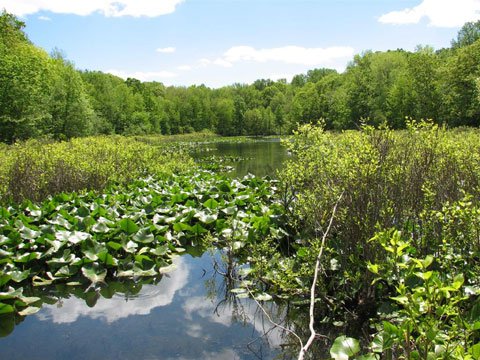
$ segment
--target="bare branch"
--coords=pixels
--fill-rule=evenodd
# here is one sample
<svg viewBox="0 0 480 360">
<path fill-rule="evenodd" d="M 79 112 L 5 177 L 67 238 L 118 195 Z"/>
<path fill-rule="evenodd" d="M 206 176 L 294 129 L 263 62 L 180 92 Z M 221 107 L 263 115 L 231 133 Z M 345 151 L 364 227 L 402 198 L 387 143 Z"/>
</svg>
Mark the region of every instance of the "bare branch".
<svg viewBox="0 0 480 360">
<path fill-rule="evenodd" d="M 306 353 L 317 335 L 314 328 L 314 316 L 315 294 L 315 290 L 318 279 L 318 276 L 320 268 L 320 263 L 325 245 L 326 239 L 333 223 L 337 208 L 340 201 L 343 196 L 343 191 L 334 206 L 329 222 L 328 226 L 322 237 L 321 245 L 319 252 L 317 256 L 313 281 L 310 292 L 310 303 L 309 316 L 310 320 L 309 327 L 311 334 L 305 345 L 301 349 L 297 360 L 303 360 Z"/>
</svg>

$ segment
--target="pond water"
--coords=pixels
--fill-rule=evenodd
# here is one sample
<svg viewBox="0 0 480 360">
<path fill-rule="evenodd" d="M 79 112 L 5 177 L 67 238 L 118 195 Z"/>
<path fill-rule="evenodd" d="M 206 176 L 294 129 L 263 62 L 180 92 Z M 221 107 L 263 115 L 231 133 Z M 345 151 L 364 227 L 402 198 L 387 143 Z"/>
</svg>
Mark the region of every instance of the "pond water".
<svg viewBox="0 0 480 360">
<path fill-rule="evenodd" d="M 191 248 L 188 254 L 174 259 L 176 269 L 158 280 L 145 283 L 130 281 L 126 283 L 112 283 L 89 289 L 63 286 L 43 290 L 33 295 L 48 299 L 38 313 L 25 317 L 9 315 L 0 317 L 0 359 L 229 359 L 291 359 L 290 355 L 283 353 L 282 346 L 287 340 L 283 331 L 273 327 L 253 300 L 236 298 L 229 290 L 236 285 L 220 273 L 229 266 L 223 252 Z M 233 176 L 242 176 L 247 173 L 258 175 L 273 175 L 287 155 L 278 141 L 269 140 L 261 142 L 209 144 L 197 149 L 197 157 L 228 156 L 234 169 Z M 264 305 L 277 322 L 281 322 L 285 311 L 271 302 Z"/>
<path fill-rule="evenodd" d="M 231 142 L 211 143 L 201 144 L 194 149 L 193 156 L 200 161 L 204 160 L 219 161 L 225 165 L 231 166 L 232 170 L 230 173 L 232 177 L 242 177 L 250 173 L 261 177 L 266 176 L 275 177 L 277 169 L 280 169 L 283 163 L 289 156 L 286 150 L 281 144 L 279 138 L 269 138 L 263 139 L 252 139 L 246 142 Z"/>
</svg>

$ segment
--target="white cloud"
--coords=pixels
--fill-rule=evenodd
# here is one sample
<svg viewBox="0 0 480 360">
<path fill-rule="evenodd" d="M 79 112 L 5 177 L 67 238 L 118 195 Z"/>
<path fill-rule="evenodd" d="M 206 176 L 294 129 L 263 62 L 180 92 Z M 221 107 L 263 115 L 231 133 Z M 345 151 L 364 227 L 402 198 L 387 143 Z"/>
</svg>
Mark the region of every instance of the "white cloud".
<svg viewBox="0 0 480 360">
<path fill-rule="evenodd" d="M 184 71 L 188 71 L 192 70 L 192 66 L 188 65 L 180 65 L 182 66 L 178 66 L 177 69 L 180 70 Z"/>
<path fill-rule="evenodd" d="M 171 13 L 175 11 L 177 5 L 185 0 L 18 0 L 14 1 L 10 0 L 0 0 L 0 9 L 5 8 L 7 11 L 19 16 L 24 16 L 36 13 L 40 11 L 49 11 L 54 13 L 73 14 L 83 16 L 98 12 L 108 17 L 115 17 L 128 16 L 139 17 L 143 16 L 148 17 L 155 17 Z"/>
<path fill-rule="evenodd" d="M 460 27 L 466 22 L 480 20 L 480 0 L 424 0 L 417 6 L 397 11 L 393 11 L 382 15 L 379 19 L 380 23 L 393 24 L 417 24 L 424 18 L 429 18 L 429 25 L 436 27 Z"/>
<path fill-rule="evenodd" d="M 335 61 L 339 59 L 351 58 L 354 53 L 354 49 L 350 47 L 340 46 L 324 48 L 308 48 L 297 46 L 287 46 L 276 48 L 258 49 L 248 46 L 234 46 L 225 52 L 223 56 L 224 61 L 230 63 L 245 61 L 258 62 L 263 63 L 272 61 L 293 64 L 312 66 L 327 66 Z"/>
<path fill-rule="evenodd" d="M 46 16 L 39 16 L 38 19 L 44 21 L 51 21 L 51 18 L 50 18 Z"/>
<path fill-rule="evenodd" d="M 232 63 L 221 58 L 216 58 L 212 63 L 212 64 L 224 67 L 232 67 L 233 65 Z"/>
<path fill-rule="evenodd" d="M 168 71 L 146 72 L 136 71 L 138 72 L 129 72 L 113 69 L 111 69 L 106 71 L 106 72 L 124 79 L 130 78 L 134 78 L 143 81 L 161 81 L 167 79 L 175 78 L 178 74 Z"/>
<path fill-rule="evenodd" d="M 177 50 L 176 49 L 175 47 L 166 47 L 164 48 L 158 48 L 157 47 L 156 52 L 163 53 L 173 53 Z"/>
</svg>

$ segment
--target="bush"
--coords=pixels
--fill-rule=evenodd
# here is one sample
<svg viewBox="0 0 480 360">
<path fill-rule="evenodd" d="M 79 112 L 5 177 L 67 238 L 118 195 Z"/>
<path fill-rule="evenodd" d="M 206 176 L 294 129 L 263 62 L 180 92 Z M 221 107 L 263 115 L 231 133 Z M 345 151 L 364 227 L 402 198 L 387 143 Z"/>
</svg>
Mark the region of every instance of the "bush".
<svg viewBox="0 0 480 360">
<path fill-rule="evenodd" d="M 134 139 L 118 136 L 100 136 L 96 137 L 79 138 L 64 142 L 50 142 L 35 140 L 31 140 L 0 149 L 0 201 L 4 203 L 10 201 L 19 202 L 25 199 L 37 201 L 55 193 L 77 191 L 85 189 L 94 190 L 101 190 L 110 183 L 126 183 L 146 175 L 155 175 L 160 176 L 190 170 L 193 165 L 193 160 L 184 153 L 173 150 L 165 146 L 152 146 Z"/>
</svg>

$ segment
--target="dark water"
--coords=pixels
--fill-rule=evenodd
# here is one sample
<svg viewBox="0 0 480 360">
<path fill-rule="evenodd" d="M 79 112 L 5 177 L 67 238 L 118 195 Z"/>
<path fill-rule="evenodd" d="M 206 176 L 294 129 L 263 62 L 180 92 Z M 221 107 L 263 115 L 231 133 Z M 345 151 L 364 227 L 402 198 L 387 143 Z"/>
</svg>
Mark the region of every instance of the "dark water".
<svg viewBox="0 0 480 360">
<path fill-rule="evenodd" d="M 195 150 L 193 156 L 199 160 L 205 159 L 219 160 L 224 164 L 232 167 L 231 176 L 236 177 L 242 177 L 250 173 L 262 177 L 267 175 L 275 178 L 277 170 L 281 168 L 282 164 L 289 156 L 286 150 L 280 143 L 280 139 L 265 139 L 248 142 L 240 142 L 209 144 L 200 145 Z"/>
<path fill-rule="evenodd" d="M 35 296 L 48 296 L 49 300 L 38 313 L 25 317 L 0 317 L 0 359 L 170 359 L 288 359 L 292 357 L 282 354 L 282 344 L 288 342 L 281 330 L 274 328 L 254 301 L 249 299 L 238 299 L 229 290 L 234 284 L 221 274 L 221 268 L 227 268 L 225 257 L 218 251 L 208 251 L 197 257 L 186 255 L 175 259 L 176 268 L 156 283 L 109 284 L 107 288 L 66 290 L 55 289 Z M 287 156 L 286 152 L 277 141 L 209 145 L 200 156 L 223 155 L 240 157 L 245 160 L 233 162 L 235 177 L 250 173 L 261 176 L 273 175 Z M 271 302 L 264 305 L 277 322 L 281 322 L 283 310 Z"/>
</svg>

